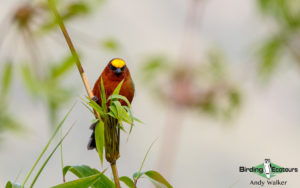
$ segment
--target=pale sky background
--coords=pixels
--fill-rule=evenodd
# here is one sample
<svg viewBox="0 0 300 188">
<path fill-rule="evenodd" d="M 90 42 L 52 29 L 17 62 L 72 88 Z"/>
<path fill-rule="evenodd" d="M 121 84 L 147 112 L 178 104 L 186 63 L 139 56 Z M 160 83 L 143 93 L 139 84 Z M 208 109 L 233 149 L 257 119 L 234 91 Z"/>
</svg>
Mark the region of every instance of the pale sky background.
<svg viewBox="0 0 300 188">
<path fill-rule="evenodd" d="M 208 0 L 201 23 L 197 31 L 198 51 L 208 46 L 218 45 L 226 54 L 228 61 L 232 63 L 233 71 L 237 83 L 241 83 L 245 100 L 240 112 L 232 122 L 226 123 L 197 114 L 185 114 L 183 132 L 178 146 L 178 153 L 175 164 L 173 174 L 167 178 L 175 188 L 222 187 L 254 187 L 249 185 L 250 180 L 261 180 L 259 176 L 250 173 L 244 174 L 238 172 L 239 166 L 255 166 L 262 163 L 265 158 L 270 158 L 272 162 L 281 166 L 300 168 L 300 154 L 299 147 L 300 135 L 299 116 L 300 108 L 298 104 L 300 94 L 299 73 L 295 67 L 281 67 L 281 71 L 276 73 L 269 85 L 260 85 L 254 77 L 254 67 L 256 62 L 253 55 L 257 42 L 270 31 L 265 21 L 259 14 L 253 0 Z M 159 0 L 143 1 L 137 0 L 125 1 L 109 0 L 91 17 L 81 18 L 68 24 L 75 44 L 80 43 L 80 38 L 85 36 L 77 37 L 76 30 L 101 38 L 112 36 L 120 40 L 126 52 L 119 55 L 126 60 L 136 83 L 137 92 L 133 105 L 134 114 L 144 121 L 145 125 L 136 126 L 128 142 L 124 134 L 121 146 L 121 157 L 118 161 L 119 174 L 130 176 L 137 171 L 149 146 L 157 137 L 159 138 L 151 151 L 143 169 L 160 170 L 157 164 L 161 133 L 164 125 L 167 108 L 155 102 L 138 80 L 137 71 L 145 55 L 150 55 L 154 53 L 165 53 L 175 57 L 180 47 L 183 24 L 188 5 L 187 0 Z M 6 134 L 0 152 L 0 188 L 9 180 L 14 180 L 21 170 L 19 182 L 22 182 L 50 136 L 47 114 L 42 104 L 32 101 L 21 86 L 20 82 L 16 80 L 13 89 L 13 106 L 19 106 L 13 111 L 30 127 L 31 131 L 28 135 Z M 64 143 L 64 160 L 66 165 L 86 164 L 99 169 L 100 164 L 96 152 L 86 150 L 88 139 L 91 133 L 88 127 L 92 117 L 86 109 L 80 102 L 80 98 L 86 95 L 78 73 L 74 72 L 70 80 L 77 83 L 77 104 L 64 126 L 63 131 L 76 120 L 76 124 Z M 91 83 L 95 81 L 105 65 L 113 56 L 100 50 L 78 44 L 83 55 L 82 59 L 86 73 Z M 42 188 L 61 183 L 60 156 L 58 151 L 50 161 L 37 182 L 36 187 Z M 277 175 L 279 180 L 288 180 L 287 187 L 299 187 L 299 173 Z M 0 18 L 7 14 L 15 4 L 23 1 L 0 0 Z M 56 47 L 54 43 L 46 47 L 54 60 L 67 49 L 62 38 L 62 47 Z M 138 184 L 142 187 L 153 187 L 145 179 Z M 73 179 L 70 174 L 66 179 Z M 65 108 L 70 109 L 71 104 Z M 105 163 L 104 168 L 109 166 Z"/>
</svg>

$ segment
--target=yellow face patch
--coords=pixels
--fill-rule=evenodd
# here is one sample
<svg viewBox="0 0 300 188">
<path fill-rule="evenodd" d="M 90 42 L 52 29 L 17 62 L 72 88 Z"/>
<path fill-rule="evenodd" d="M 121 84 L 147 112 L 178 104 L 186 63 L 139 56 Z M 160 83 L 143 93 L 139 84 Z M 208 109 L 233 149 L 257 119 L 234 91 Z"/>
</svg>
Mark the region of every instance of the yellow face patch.
<svg viewBox="0 0 300 188">
<path fill-rule="evenodd" d="M 111 62 L 112 65 L 117 68 L 121 68 L 125 66 L 126 64 L 124 60 L 120 59 L 113 59 Z"/>
</svg>

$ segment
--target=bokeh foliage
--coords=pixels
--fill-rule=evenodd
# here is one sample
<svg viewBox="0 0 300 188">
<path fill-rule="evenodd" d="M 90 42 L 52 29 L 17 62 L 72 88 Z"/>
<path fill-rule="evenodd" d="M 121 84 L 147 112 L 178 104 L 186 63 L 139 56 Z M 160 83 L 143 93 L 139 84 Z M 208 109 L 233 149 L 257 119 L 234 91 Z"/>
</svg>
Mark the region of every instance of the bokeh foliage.
<svg viewBox="0 0 300 188">
<path fill-rule="evenodd" d="M 3 66 L 1 70 L 2 70 L 0 74 L 1 76 L 1 83 L 0 88 L 1 86 L 0 95 L 0 133 L 2 133 L 7 130 L 20 130 L 21 126 L 21 124 L 14 113 L 13 109 L 11 109 L 9 104 L 12 99 L 11 94 L 11 90 L 13 75 L 13 66 L 11 62 L 6 62 Z"/>
<path fill-rule="evenodd" d="M 65 82 L 68 78 L 70 72 L 74 70 L 74 61 L 72 57 L 67 55 L 63 56 L 54 62 L 49 62 L 49 58 L 52 54 L 48 53 L 44 45 L 46 40 L 57 40 L 52 37 L 53 33 L 58 32 L 57 26 L 57 22 L 50 10 L 46 1 L 28 1 L 16 4 L 14 8 L 6 14 L 7 19 L 0 23 L 0 30 L 3 35 L 0 38 L 2 51 L 0 55 L 2 59 L 2 63 L 8 62 L 3 69 L 3 85 L 1 90 L 0 119 L 0 124 L 1 130 L 8 129 L 14 130 L 22 124 L 18 122 L 10 114 L 9 110 L 10 105 L 9 101 L 10 99 L 8 91 L 11 84 L 10 80 L 14 77 L 16 79 L 21 79 L 23 84 L 35 103 L 38 101 L 42 102 L 48 110 L 49 122 L 50 125 L 56 125 L 60 110 L 71 100 L 75 92 L 75 87 Z M 78 0 L 64 0 L 55 2 L 61 12 L 64 22 L 69 22 L 76 19 L 93 14 L 104 2 L 103 0 L 88 0 L 84 1 Z M 110 50 L 117 48 L 116 42 L 111 38 L 102 45 L 99 39 L 99 47 L 106 47 Z M 3 44 L 16 43 L 20 46 L 26 46 L 22 50 L 22 54 L 17 54 L 14 49 L 8 49 L 8 46 Z M 15 38 L 19 37 L 24 40 L 12 41 L 6 41 L 9 33 L 14 33 Z M 20 70 L 22 72 L 12 75 L 11 73 Z M 46 58 L 41 56 L 46 54 Z M 13 67 L 11 62 L 15 62 Z M 22 41 L 25 45 L 21 45 Z"/>
<path fill-rule="evenodd" d="M 258 5 L 261 12 L 267 19 L 272 27 L 272 31 L 270 30 L 266 40 L 262 40 L 264 41 L 259 51 L 260 62 L 259 65 L 259 71 L 260 75 L 267 78 L 271 76 L 274 71 L 279 67 L 280 63 L 286 63 L 291 61 L 299 65 L 300 63 L 300 39 L 299 35 L 300 23 L 300 1 L 294 0 L 290 1 L 280 0 L 272 1 L 274 0 L 257 0 Z"/>
<path fill-rule="evenodd" d="M 151 56 L 142 66 L 140 72 L 141 79 L 143 83 L 155 97 L 165 105 L 174 105 L 178 108 L 196 111 L 206 114 L 216 118 L 223 118 L 227 119 L 231 117 L 233 113 L 240 105 L 242 100 L 240 90 L 237 84 L 232 78 L 228 68 L 228 64 L 225 59 L 223 54 L 218 50 L 214 49 L 208 51 L 205 58 L 200 60 L 197 62 L 179 62 L 166 56 L 160 55 Z"/>
</svg>

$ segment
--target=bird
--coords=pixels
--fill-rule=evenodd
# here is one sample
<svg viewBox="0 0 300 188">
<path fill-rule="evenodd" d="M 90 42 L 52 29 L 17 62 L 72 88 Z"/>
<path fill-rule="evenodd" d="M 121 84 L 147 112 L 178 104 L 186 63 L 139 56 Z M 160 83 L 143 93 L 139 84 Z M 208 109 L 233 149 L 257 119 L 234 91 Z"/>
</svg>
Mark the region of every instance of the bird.
<svg viewBox="0 0 300 188">
<path fill-rule="evenodd" d="M 101 91 L 100 93 L 101 85 L 101 80 L 102 78 L 106 97 L 107 98 L 112 94 L 114 90 L 118 85 L 119 83 L 123 81 L 119 94 L 127 98 L 130 103 L 131 103 L 134 97 L 135 89 L 134 83 L 131 77 L 130 71 L 129 70 L 124 60 L 120 58 L 115 58 L 110 61 L 109 62 L 95 83 L 93 89 L 94 98 L 92 99 L 95 101 L 100 105 L 101 105 Z M 87 146 L 88 150 L 91 150 L 96 148 L 95 134 L 95 129 L 97 122 L 90 126 L 90 129 L 93 131 Z M 127 105 L 125 101 L 121 100 L 121 105 Z M 119 123 L 116 121 L 111 121 L 114 123 Z"/>
</svg>

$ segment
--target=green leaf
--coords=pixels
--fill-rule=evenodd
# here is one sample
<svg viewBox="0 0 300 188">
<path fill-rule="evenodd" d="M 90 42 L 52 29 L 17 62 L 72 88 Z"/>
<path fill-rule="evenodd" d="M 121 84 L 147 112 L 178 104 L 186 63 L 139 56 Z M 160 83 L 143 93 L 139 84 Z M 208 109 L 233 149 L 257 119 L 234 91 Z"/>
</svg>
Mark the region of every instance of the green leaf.
<svg viewBox="0 0 300 188">
<path fill-rule="evenodd" d="M 21 188 L 21 185 L 20 184 L 16 184 L 9 181 L 8 181 L 5 187 L 6 188 Z"/>
<path fill-rule="evenodd" d="M 98 124 L 96 126 L 95 131 L 95 135 L 97 151 L 99 155 L 99 157 L 101 161 L 101 165 L 103 165 L 103 161 L 104 141 L 104 122 L 100 120 L 99 120 Z"/>
<path fill-rule="evenodd" d="M 119 178 L 119 180 L 126 184 L 129 188 L 133 188 L 134 187 L 134 183 L 133 180 L 126 176 L 123 176 Z"/>
<path fill-rule="evenodd" d="M 85 14 L 89 12 L 89 8 L 87 4 L 85 3 L 87 2 L 74 2 L 70 4 L 69 4 L 67 8 L 66 9 L 68 13 L 67 14 L 67 15 L 71 15 L 73 16 L 79 14 Z"/>
<path fill-rule="evenodd" d="M 101 76 L 101 87 L 100 91 L 101 95 L 102 108 L 106 111 L 106 102 L 107 104 L 105 90 L 103 80 Z"/>
<path fill-rule="evenodd" d="M 168 188 L 172 188 L 172 184 L 171 186 L 170 183 L 159 173 L 155 171 L 151 170 L 144 173 L 144 174 L 151 179 L 156 181 L 168 187 Z"/>
<path fill-rule="evenodd" d="M 34 78 L 33 74 L 30 69 L 27 65 L 24 65 L 20 68 L 22 68 L 22 74 L 23 80 L 25 83 L 25 84 L 29 90 L 32 94 L 36 94 L 39 89 L 37 88 L 40 88 L 38 82 L 37 83 L 35 76 Z"/>
<path fill-rule="evenodd" d="M 97 169 L 91 168 L 89 166 L 85 165 L 76 165 L 72 166 L 65 166 L 63 170 L 63 176 L 66 176 L 67 172 L 71 172 L 79 178 L 86 177 L 100 173 Z"/>
<path fill-rule="evenodd" d="M 43 164 L 39 170 L 32 183 L 30 187 L 33 187 L 39 176 L 47 164 L 48 162 L 51 158 L 57 149 L 62 143 L 63 141 L 69 133 L 74 125 L 72 125 L 67 132 L 60 140 L 59 142 L 52 151 Z"/>
<path fill-rule="evenodd" d="M 12 75 L 12 63 L 6 63 L 4 67 L 2 78 L 2 83 L 1 87 L 2 95 L 5 96 L 8 92 L 11 85 Z"/>
<path fill-rule="evenodd" d="M 105 112 L 104 111 L 102 107 L 100 106 L 98 106 L 100 105 L 88 97 L 85 97 L 90 101 L 86 103 L 90 106 L 97 112 L 102 116 L 103 116 Z"/>
<path fill-rule="evenodd" d="M 102 174 L 103 173 L 98 173 L 100 174 L 97 174 L 90 176 L 82 178 L 68 182 L 58 185 L 51 187 L 54 188 L 87 188 L 91 186 L 97 182 Z"/>
<path fill-rule="evenodd" d="M 266 42 L 260 50 L 260 55 L 261 61 L 259 67 L 260 74 L 265 76 L 269 76 L 274 71 L 278 64 L 279 60 L 279 56 L 283 46 L 285 43 L 285 38 L 281 36 L 275 36 L 266 41 Z"/>
<path fill-rule="evenodd" d="M 79 178 L 87 177 L 95 174 L 99 173 L 99 171 L 88 166 L 84 165 L 77 165 L 73 166 L 66 166 L 63 171 L 65 176 L 68 171 L 70 171 L 71 172 Z M 98 181 L 91 187 L 96 188 L 114 188 L 114 183 L 108 178 L 103 174 L 105 172 L 103 172 Z"/>
<path fill-rule="evenodd" d="M 81 102 L 93 115 L 94 113 L 93 109 L 92 109 L 85 103 L 89 103 L 85 101 L 86 102 Z M 90 99 L 90 98 L 89 97 L 89 99 Z"/>
<path fill-rule="evenodd" d="M 123 79 L 117 86 L 114 90 L 112 94 L 113 95 L 118 95 L 122 86 L 122 85 L 124 81 Z"/>
<path fill-rule="evenodd" d="M 133 116 L 133 114 L 130 108 L 126 106 L 122 106 L 125 108 L 129 115 L 132 120 L 133 121 L 137 121 L 139 123 L 144 124 L 144 122 L 137 118 Z"/>
<path fill-rule="evenodd" d="M 75 61 L 73 56 L 72 55 L 67 57 L 62 61 L 62 62 L 52 68 L 51 73 L 51 77 L 55 79 L 56 79 L 62 76 L 66 73 L 72 68 L 74 67 L 74 63 Z"/>
<path fill-rule="evenodd" d="M 117 117 L 119 118 L 117 118 L 119 122 L 121 121 L 125 121 L 126 123 L 131 124 L 133 123 L 124 107 L 123 107 L 119 101 L 114 101 L 113 100 L 112 105 L 115 106 L 117 113 Z"/>
<path fill-rule="evenodd" d="M 156 141 L 157 139 L 156 140 L 152 142 L 152 143 L 148 149 L 146 154 L 144 158 L 140 167 L 139 171 L 133 175 L 133 179 L 138 180 L 143 174 L 141 171 L 145 162 L 146 159 L 153 145 Z"/>
<path fill-rule="evenodd" d="M 130 124 L 130 129 L 128 134 L 127 141 L 129 139 L 129 135 L 131 134 L 133 127 L 134 117 L 130 108 L 126 106 L 124 106 L 124 107 L 129 115 L 130 118 L 132 122 L 132 124 Z"/>
<path fill-rule="evenodd" d="M 158 78 L 159 74 L 166 71 L 167 70 L 171 70 L 169 67 L 169 63 L 168 63 L 166 58 L 161 56 L 157 56 L 155 57 L 151 57 L 147 59 L 147 62 L 143 63 L 142 67 L 140 73 L 141 71 L 143 81 L 148 83 Z"/>
<path fill-rule="evenodd" d="M 32 173 L 36 166 L 40 160 L 41 158 L 44 154 L 52 141 L 64 123 L 66 119 L 72 110 L 74 106 L 74 104 L 72 107 L 59 124 L 55 130 L 51 137 L 48 141 L 48 142 L 41 153 L 40 154 L 32 167 L 30 171 L 27 175 L 22 185 L 23 188 L 25 184 Z"/>
<path fill-rule="evenodd" d="M 139 119 L 135 117 L 134 116 L 134 121 L 136 121 L 142 124 L 144 124 L 144 122 Z"/>
<path fill-rule="evenodd" d="M 115 39 L 109 38 L 110 39 L 106 39 L 101 42 L 103 43 L 101 43 L 104 48 L 113 52 L 115 52 L 119 50 L 120 50 L 120 45 Z"/>
<path fill-rule="evenodd" d="M 131 106 L 130 103 L 126 97 L 121 95 L 115 94 L 113 94 L 106 100 L 110 101 L 108 100 L 113 100 L 111 101 L 116 100 L 121 100 L 125 101 L 129 108 Z"/>
</svg>

